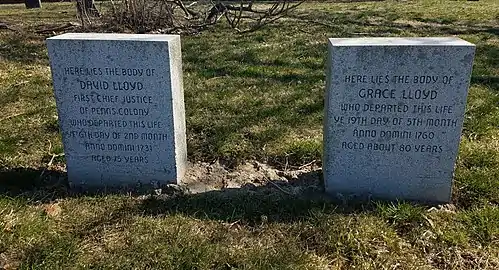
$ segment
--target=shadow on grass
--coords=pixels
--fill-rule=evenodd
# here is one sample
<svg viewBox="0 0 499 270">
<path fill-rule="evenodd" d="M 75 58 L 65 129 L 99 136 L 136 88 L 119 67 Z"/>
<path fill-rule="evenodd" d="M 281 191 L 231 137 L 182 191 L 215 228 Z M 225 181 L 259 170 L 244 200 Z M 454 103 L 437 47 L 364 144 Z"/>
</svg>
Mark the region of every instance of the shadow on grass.
<svg viewBox="0 0 499 270">
<path fill-rule="evenodd" d="M 156 197 L 152 197 L 145 200 L 139 205 L 139 210 L 146 215 L 159 216 L 165 215 L 180 214 L 202 219 L 216 220 L 230 223 L 235 222 L 239 222 L 251 225 L 256 225 L 262 222 L 291 222 L 305 219 L 310 216 L 312 211 L 333 212 L 338 208 L 334 202 L 325 198 L 308 198 L 278 193 L 278 191 L 265 191 L 265 186 L 252 191 L 242 190 L 234 190 L 212 191 L 204 193 L 185 195 L 166 198 Z"/>
<path fill-rule="evenodd" d="M 262 33 L 254 33 L 240 37 L 240 42 L 245 44 L 246 48 L 237 47 L 220 50 L 220 44 L 211 40 L 200 42 L 192 37 L 183 43 L 184 57 L 184 69 L 187 74 L 193 74 L 192 80 L 186 80 L 186 107 L 192 108 L 187 114 L 187 127 L 189 132 L 188 149 L 196 149 L 188 154 L 194 158 L 202 160 L 223 159 L 235 164 L 248 158 L 266 160 L 276 158 L 283 162 L 286 157 L 294 164 L 302 164 L 321 157 L 317 154 L 311 160 L 302 160 L 297 156 L 293 161 L 294 153 L 286 153 L 286 156 L 270 157 L 261 149 L 276 147 L 289 148 L 283 137 L 294 136 L 297 129 L 317 129 L 322 122 L 323 101 L 324 67 L 326 44 L 309 44 L 304 42 L 289 50 L 274 47 L 266 48 L 258 39 Z M 200 120 L 199 111 L 211 116 Z M 269 39 L 277 33 L 271 31 L 267 34 Z"/>
<path fill-rule="evenodd" d="M 336 197 L 326 193 L 322 184 L 322 174 L 319 170 L 300 174 L 297 178 L 288 182 L 278 181 L 272 181 L 260 186 L 249 184 L 244 185 L 240 188 L 230 188 L 193 194 L 164 195 L 150 196 L 138 204 L 137 210 L 145 216 L 163 216 L 179 214 L 201 219 L 213 220 L 231 223 L 235 222 L 252 226 L 264 223 L 287 223 L 301 221 L 308 219 L 316 213 L 336 213 L 347 214 L 371 212 L 376 210 L 376 203 L 383 200 L 374 201 L 371 197 L 359 195 Z"/>
<path fill-rule="evenodd" d="M 81 226 L 74 229 L 73 233 L 80 238 L 90 236 L 94 233 L 100 233 L 106 226 L 127 220 L 134 216 L 164 217 L 174 215 L 180 215 L 205 220 L 211 220 L 231 223 L 235 222 L 251 226 L 257 226 L 263 223 L 290 223 L 304 221 L 318 213 L 325 214 L 348 214 L 370 213 L 379 211 L 379 205 L 410 205 L 417 208 L 435 204 L 419 202 L 390 201 L 361 195 L 354 196 L 335 197 L 325 193 L 321 186 L 320 173 L 316 171 L 301 174 L 294 180 L 288 182 L 274 181 L 261 186 L 256 186 L 250 183 L 238 188 L 230 188 L 197 193 L 185 192 L 163 186 L 163 194 L 156 194 L 152 188 L 134 189 L 122 189 L 90 190 L 83 192 L 69 191 L 67 183 L 40 181 L 38 170 L 15 169 L 11 171 L 1 171 L 0 176 L 0 194 L 18 198 L 30 204 L 49 203 L 62 198 L 73 198 L 76 204 L 90 202 L 99 204 L 100 208 L 109 208 L 104 215 L 97 215 L 83 222 Z M 453 203 L 465 209 L 470 209 L 475 205 L 480 205 L 479 199 L 493 194 L 486 195 L 484 190 L 477 191 L 476 187 L 482 186 L 488 182 L 472 176 L 477 182 L 473 186 L 461 182 L 459 187 L 454 187 Z M 66 179 L 65 175 L 51 171 L 46 173 L 50 179 L 59 178 Z"/>
<path fill-rule="evenodd" d="M 317 11 L 310 13 L 305 13 L 290 16 L 290 17 L 303 20 L 308 23 L 325 27 L 329 30 L 334 30 L 335 33 L 341 33 L 342 37 L 353 36 L 356 32 L 345 32 L 345 29 L 349 27 L 359 30 L 367 30 L 368 33 L 372 34 L 376 33 L 381 36 L 393 34 L 398 34 L 406 31 L 418 34 L 422 36 L 437 35 L 458 35 L 477 34 L 482 33 L 494 35 L 499 35 L 499 27 L 493 24 L 482 23 L 479 25 L 472 21 L 465 21 L 461 22 L 454 18 L 445 17 L 439 18 L 424 18 L 417 16 L 410 18 L 403 18 L 400 14 L 395 11 L 381 10 L 361 10 L 363 11 L 335 12 L 321 12 Z"/>
<path fill-rule="evenodd" d="M 485 86 L 498 93 L 499 93 L 499 77 L 495 76 L 489 76 L 483 75 L 485 76 L 472 76 L 471 79 L 471 84 L 476 84 L 480 85 Z"/>
<path fill-rule="evenodd" d="M 32 34 L 24 33 L 20 32 L 6 35 L 0 39 L 0 52 L 1 58 L 8 60 L 8 61 L 17 62 L 21 64 L 34 63 L 47 63 L 46 46 L 41 38 Z"/>
<path fill-rule="evenodd" d="M 77 233 L 83 236 L 101 227 L 102 224 L 109 224 L 131 215 L 144 215 L 155 216 L 181 214 L 197 218 L 232 222 L 236 221 L 254 225 L 262 222 L 293 222 L 309 217 L 313 211 L 349 213 L 367 211 L 372 211 L 374 205 L 368 198 L 360 197 L 351 199 L 347 201 L 333 198 L 325 193 L 319 182 L 319 172 L 302 173 L 295 181 L 283 182 L 276 181 L 260 186 L 249 184 L 239 188 L 216 190 L 192 194 L 163 187 L 163 194 L 157 195 L 151 187 L 120 189 L 109 188 L 105 190 L 88 190 L 84 192 L 69 189 L 66 175 L 55 171 L 44 171 L 44 177 L 40 178 L 41 170 L 21 168 L 11 170 L 0 170 L 0 195 L 19 198 L 29 203 L 49 203 L 62 198 L 100 197 L 108 195 L 133 195 L 139 197 L 138 203 L 121 205 L 119 209 L 114 209 L 113 213 L 88 223 L 84 228 Z"/>
<path fill-rule="evenodd" d="M 492 76 L 495 74 L 495 70 L 499 68 L 499 46 L 490 44 L 477 44 L 476 47 L 475 60 L 473 74 L 475 76 Z M 497 87 L 497 85 L 494 86 Z"/>
<path fill-rule="evenodd" d="M 23 167 L 10 169 L 0 168 L 0 195 L 4 195 L 12 197 L 18 197 L 23 198 L 29 201 L 43 202 L 66 197 L 69 195 L 69 186 L 68 186 L 66 173 L 54 170 L 48 170 L 29 168 L 24 168 Z"/>
<path fill-rule="evenodd" d="M 215 115 L 213 121 L 209 124 L 189 121 L 187 127 L 190 138 L 188 142 L 189 155 L 196 159 L 206 160 L 215 159 L 222 159 L 234 165 L 247 158 L 270 159 L 275 157 L 266 156 L 261 150 L 268 144 L 278 142 L 287 134 L 295 130 L 309 127 L 311 121 L 320 126 L 324 104 L 322 97 L 315 98 L 311 101 L 303 102 L 306 98 L 302 92 L 293 92 L 287 97 L 280 100 L 274 104 L 247 104 L 254 107 L 250 109 L 246 107 L 232 108 L 224 108 L 227 115 L 217 119 L 221 115 Z M 309 153 L 309 159 L 302 159 L 299 152 L 294 151 L 279 158 L 280 162 L 288 161 L 294 164 L 302 164 L 314 160 L 320 159 L 320 145 L 315 145 Z M 298 148 L 310 148 L 305 142 L 297 142 Z"/>
</svg>

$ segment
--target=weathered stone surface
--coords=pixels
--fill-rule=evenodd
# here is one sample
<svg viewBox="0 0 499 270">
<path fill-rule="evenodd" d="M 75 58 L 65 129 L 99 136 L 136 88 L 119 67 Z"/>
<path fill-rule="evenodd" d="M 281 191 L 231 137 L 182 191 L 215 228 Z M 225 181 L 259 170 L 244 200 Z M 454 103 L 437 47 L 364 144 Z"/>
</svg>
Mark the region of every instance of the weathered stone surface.
<svg viewBox="0 0 499 270">
<path fill-rule="evenodd" d="M 446 202 L 450 200 L 453 173 L 462 126 L 475 46 L 458 38 L 347 38 L 329 40 L 327 93 L 324 126 L 324 159 L 323 167 L 326 190 L 334 195 L 358 194 L 391 199 L 403 199 L 436 202 Z"/>
<path fill-rule="evenodd" d="M 176 35 L 89 34 L 66 34 L 47 39 L 60 125 L 62 131 L 69 179 L 72 186 L 116 186 L 143 183 L 151 184 L 179 183 L 184 174 L 187 157 L 186 150 L 185 124 L 180 37 Z"/>
</svg>

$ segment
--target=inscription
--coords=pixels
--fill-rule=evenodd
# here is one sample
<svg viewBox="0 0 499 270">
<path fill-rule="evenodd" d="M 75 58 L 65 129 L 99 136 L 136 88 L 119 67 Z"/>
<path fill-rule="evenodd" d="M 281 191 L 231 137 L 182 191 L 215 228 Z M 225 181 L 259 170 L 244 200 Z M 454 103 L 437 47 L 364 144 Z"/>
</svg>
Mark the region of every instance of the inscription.
<svg viewBox="0 0 499 270">
<path fill-rule="evenodd" d="M 150 112 L 149 108 L 145 109 L 137 108 L 114 108 L 92 107 L 80 107 L 80 114 L 101 115 L 110 115 L 131 116 L 148 116 Z"/>
<path fill-rule="evenodd" d="M 100 76 L 104 75 L 119 76 L 138 77 L 145 76 L 155 76 L 155 69 L 145 68 L 147 69 L 141 68 L 137 69 L 133 68 L 106 67 L 104 68 L 92 67 L 73 66 L 69 67 L 64 67 L 64 75 L 83 76 Z"/>
<path fill-rule="evenodd" d="M 414 99 L 421 100 L 425 100 L 429 99 L 432 100 L 437 98 L 437 91 L 433 90 L 423 90 L 419 89 L 415 90 L 402 90 L 397 97 L 397 93 L 395 89 L 363 88 L 358 91 L 358 97 L 366 99 L 399 99 L 397 98 L 413 100 Z"/>
<path fill-rule="evenodd" d="M 436 84 L 440 83 L 445 84 L 450 84 L 453 80 L 454 77 L 445 75 L 444 76 L 432 75 L 424 75 L 426 74 L 418 75 L 370 75 L 355 74 L 351 75 L 345 75 L 343 83 L 356 84 L 364 84 L 368 83 L 381 84 L 386 84 L 390 83 L 399 84 Z"/>
<path fill-rule="evenodd" d="M 346 128 L 345 132 L 354 140 L 340 142 L 340 148 L 352 151 L 362 151 L 391 153 L 402 152 L 425 153 L 442 153 L 444 147 L 438 143 L 439 137 L 446 133 L 447 128 L 454 128 L 458 126 L 458 121 L 454 114 L 454 106 L 450 104 L 445 104 L 446 100 L 440 99 L 439 86 L 452 84 L 455 78 L 450 75 L 420 74 L 413 75 L 385 74 L 378 75 L 360 74 L 351 74 L 342 77 L 342 81 L 355 97 L 350 103 L 340 103 L 337 109 L 337 114 L 332 117 L 332 124 L 342 126 Z"/>
<path fill-rule="evenodd" d="M 169 140 L 169 135 L 164 133 L 165 123 L 146 119 L 156 112 L 158 102 L 150 92 L 149 83 L 157 74 L 156 70 L 151 68 L 92 67 L 80 66 L 69 66 L 64 68 L 64 75 L 73 82 L 73 86 L 78 92 L 71 96 L 71 100 L 76 106 L 79 116 L 70 119 L 67 123 L 69 127 L 65 133 L 65 137 L 81 140 L 81 147 L 92 162 L 101 163 L 144 164 L 149 163 L 159 149 L 155 144 Z"/>
<path fill-rule="evenodd" d="M 140 82 L 132 81 L 110 81 L 112 82 L 104 81 L 79 81 L 79 85 L 81 90 L 107 90 L 130 91 L 140 91 L 144 89 L 144 85 Z"/>
<path fill-rule="evenodd" d="M 168 135 L 164 133 L 158 133 L 144 132 L 140 133 L 130 132 L 109 132 L 91 131 L 85 130 L 75 131 L 71 130 L 66 132 L 66 136 L 70 138 L 75 138 L 95 140 L 105 140 L 114 139 L 137 140 L 161 141 L 165 141 L 168 139 Z"/>
<path fill-rule="evenodd" d="M 133 155 L 127 156 L 119 156 L 99 155 L 91 155 L 91 160 L 95 162 L 106 163 L 142 163 L 146 164 L 149 163 L 148 158 L 147 156 L 131 156 Z"/>
</svg>

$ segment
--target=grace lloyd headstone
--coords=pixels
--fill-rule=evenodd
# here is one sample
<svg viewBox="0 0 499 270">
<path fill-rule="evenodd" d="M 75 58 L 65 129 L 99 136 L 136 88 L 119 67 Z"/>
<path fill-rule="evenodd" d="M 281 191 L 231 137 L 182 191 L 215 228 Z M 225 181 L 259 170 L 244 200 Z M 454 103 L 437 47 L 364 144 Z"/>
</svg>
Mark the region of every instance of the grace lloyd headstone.
<svg viewBox="0 0 499 270">
<path fill-rule="evenodd" d="M 186 148 L 184 99 L 183 91 L 180 36 L 176 35 L 159 35 L 72 33 L 48 38 L 47 42 L 51 67 L 60 126 L 62 131 L 69 181 L 72 186 L 81 187 L 90 187 L 117 186 L 141 183 L 146 184 L 179 183 L 184 173 L 187 159 Z"/>
<path fill-rule="evenodd" d="M 390 199 L 399 199 L 432 202 L 446 202 L 450 200 L 453 174 L 460 138 L 475 48 L 473 44 L 457 38 L 335 38 L 329 40 L 328 73 L 324 130 L 324 163 L 323 168 L 326 191 L 334 195 L 359 195 Z"/>
</svg>

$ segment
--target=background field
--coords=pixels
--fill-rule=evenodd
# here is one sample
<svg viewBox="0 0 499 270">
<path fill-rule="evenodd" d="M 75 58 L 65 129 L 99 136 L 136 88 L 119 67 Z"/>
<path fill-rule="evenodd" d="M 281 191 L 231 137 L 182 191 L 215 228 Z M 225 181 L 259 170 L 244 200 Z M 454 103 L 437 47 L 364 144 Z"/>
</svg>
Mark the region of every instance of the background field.
<svg viewBox="0 0 499 270">
<path fill-rule="evenodd" d="M 139 196 L 123 195 L 75 196 L 68 193 L 65 184 L 63 156 L 56 156 L 50 167 L 46 168 L 51 158 L 63 152 L 44 39 L 49 35 L 35 34 L 37 30 L 76 20 L 72 3 L 44 4 L 40 10 L 26 10 L 23 5 L 0 5 L 0 21 L 8 23 L 13 30 L 0 29 L 0 229 L 0 266 L 9 269 L 131 268 L 200 269 L 328 269 L 499 269 L 499 0 L 482 0 L 477 2 L 432 0 L 348 3 L 308 3 L 274 25 L 249 34 L 239 35 L 223 25 L 197 35 L 182 37 L 189 160 L 194 163 L 219 161 L 227 171 L 235 170 L 238 165 L 256 161 L 269 164 L 282 171 L 308 164 L 321 166 L 323 101 L 327 37 L 387 36 L 457 36 L 476 44 L 477 49 L 455 176 L 452 204 L 432 207 L 406 203 L 366 202 L 333 203 L 322 197 L 305 197 L 278 190 L 246 190 L 233 193 L 221 191 L 181 196 Z"/>
</svg>

